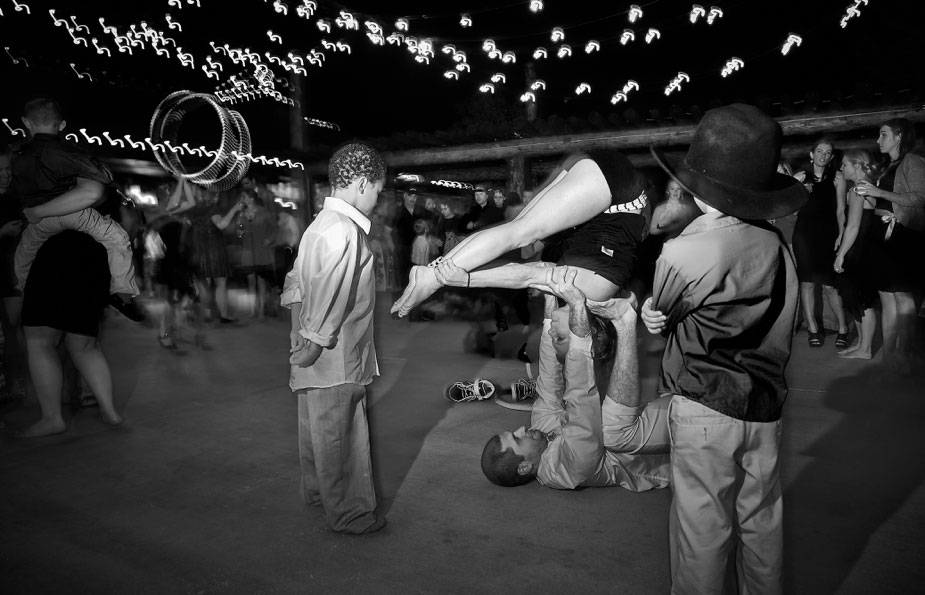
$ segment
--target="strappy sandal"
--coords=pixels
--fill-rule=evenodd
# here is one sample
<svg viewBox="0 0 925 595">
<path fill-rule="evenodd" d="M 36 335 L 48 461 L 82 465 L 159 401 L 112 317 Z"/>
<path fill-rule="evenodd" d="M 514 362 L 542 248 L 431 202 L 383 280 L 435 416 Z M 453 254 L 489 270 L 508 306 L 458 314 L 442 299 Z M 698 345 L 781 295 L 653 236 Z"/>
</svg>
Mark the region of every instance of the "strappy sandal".
<svg viewBox="0 0 925 595">
<path fill-rule="evenodd" d="M 838 333 L 835 340 L 834 344 L 836 348 L 845 348 L 849 346 L 848 337 L 848 333 Z"/>
<path fill-rule="evenodd" d="M 811 348 L 818 348 L 823 346 L 823 338 L 824 336 L 822 332 L 818 332 L 814 333 L 810 332 L 808 335 L 808 343 Z"/>
</svg>

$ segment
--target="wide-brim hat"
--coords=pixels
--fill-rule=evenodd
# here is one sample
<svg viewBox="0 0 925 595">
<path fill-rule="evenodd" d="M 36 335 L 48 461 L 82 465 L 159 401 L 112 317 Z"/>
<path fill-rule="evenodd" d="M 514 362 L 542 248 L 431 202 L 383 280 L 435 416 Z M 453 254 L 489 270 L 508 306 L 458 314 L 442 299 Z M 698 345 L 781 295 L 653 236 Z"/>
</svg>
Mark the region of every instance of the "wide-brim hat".
<svg viewBox="0 0 925 595">
<path fill-rule="evenodd" d="M 706 111 L 696 130 L 686 157 L 680 162 L 669 158 L 653 146 L 650 150 L 661 167 L 686 190 L 707 204 L 726 214 L 742 219 L 763 220 L 781 217 L 797 211 L 808 199 L 808 193 L 802 184 L 794 178 L 777 172 L 783 133 L 779 124 L 754 106 L 742 104 L 734 104 Z"/>
</svg>

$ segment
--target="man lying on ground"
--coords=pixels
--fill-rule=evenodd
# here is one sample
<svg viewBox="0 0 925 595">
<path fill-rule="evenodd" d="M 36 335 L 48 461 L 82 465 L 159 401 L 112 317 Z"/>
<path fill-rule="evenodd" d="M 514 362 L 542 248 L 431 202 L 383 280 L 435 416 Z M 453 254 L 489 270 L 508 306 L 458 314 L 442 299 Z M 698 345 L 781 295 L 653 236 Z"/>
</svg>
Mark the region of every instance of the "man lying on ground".
<svg viewBox="0 0 925 595">
<path fill-rule="evenodd" d="M 547 296 L 544 330 L 541 341 L 537 396 L 533 407 L 530 429 L 521 428 L 492 437 L 483 450 L 481 464 L 486 477 L 497 485 L 508 487 L 527 484 L 535 478 L 544 486 L 560 489 L 618 485 L 634 492 L 669 486 L 669 438 L 667 422 L 668 396 L 642 406 L 639 388 L 636 330 L 637 315 L 630 300 L 614 298 L 594 308 L 606 321 L 590 313 L 586 297 L 574 284 L 577 271 L 567 266 L 553 269 L 544 289 L 566 301 L 566 306 L 557 309 L 555 296 Z M 609 375 L 606 396 L 602 401 L 595 376 L 603 377 L 615 346 L 617 354 Z"/>
</svg>

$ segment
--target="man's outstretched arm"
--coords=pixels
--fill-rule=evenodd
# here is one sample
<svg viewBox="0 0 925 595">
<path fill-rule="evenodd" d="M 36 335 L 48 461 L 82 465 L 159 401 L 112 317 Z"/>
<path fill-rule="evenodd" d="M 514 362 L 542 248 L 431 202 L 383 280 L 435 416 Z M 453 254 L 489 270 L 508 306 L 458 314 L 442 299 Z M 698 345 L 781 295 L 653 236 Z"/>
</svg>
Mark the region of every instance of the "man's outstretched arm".
<svg viewBox="0 0 925 595">
<path fill-rule="evenodd" d="M 540 262 L 527 264 L 509 263 L 499 266 L 475 270 L 470 273 L 455 265 L 451 259 L 444 259 L 437 266 L 435 271 L 437 279 L 441 284 L 452 287 L 493 288 L 521 289 L 546 282 L 548 271 L 552 269 L 553 264 Z"/>
</svg>

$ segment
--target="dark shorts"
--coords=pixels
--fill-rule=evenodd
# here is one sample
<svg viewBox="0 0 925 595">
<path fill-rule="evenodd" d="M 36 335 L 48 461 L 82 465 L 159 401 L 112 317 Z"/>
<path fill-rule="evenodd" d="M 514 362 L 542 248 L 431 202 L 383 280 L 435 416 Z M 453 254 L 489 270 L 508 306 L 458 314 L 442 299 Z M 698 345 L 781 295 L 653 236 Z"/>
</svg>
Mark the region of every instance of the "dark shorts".
<svg viewBox="0 0 925 595">
<path fill-rule="evenodd" d="M 558 264 L 580 267 L 593 272 L 621 288 L 625 288 L 632 276 L 646 224 L 643 215 L 627 213 L 603 213 L 596 216 L 578 228 L 567 242 Z"/>
<path fill-rule="evenodd" d="M 646 188 L 646 181 L 643 176 L 622 153 L 612 150 L 594 150 L 586 153 L 599 167 L 607 182 L 611 195 L 611 204 L 622 204 L 636 199 Z"/>
</svg>

